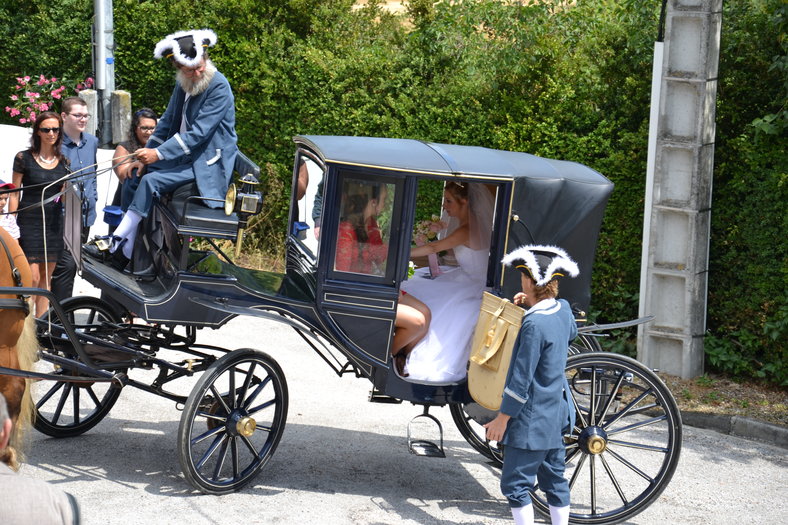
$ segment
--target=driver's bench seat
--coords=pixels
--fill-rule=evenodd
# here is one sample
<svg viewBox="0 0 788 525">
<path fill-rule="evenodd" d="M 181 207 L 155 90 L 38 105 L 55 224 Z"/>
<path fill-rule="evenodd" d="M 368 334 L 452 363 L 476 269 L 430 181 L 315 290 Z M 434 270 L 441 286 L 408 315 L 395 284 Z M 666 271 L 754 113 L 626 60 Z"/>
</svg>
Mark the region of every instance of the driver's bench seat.
<svg viewBox="0 0 788 525">
<path fill-rule="evenodd" d="M 217 208 L 209 208 L 204 203 L 205 198 L 200 196 L 195 181 L 176 189 L 170 197 L 163 198 L 156 206 L 160 221 L 165 244 L 169 253 L 169 259 L 180 269 L 185 269 L 188 257 L 189 238 L 200 237 L 208 240 L 221 239 L 236 240 L 238 228 L 238 219 L 235 213 L 226 215 L 223 207 Z M 260 168 L 239 150 L 234 165 L 234 179 L 249 174 L 259 178 Z M 220 198 L 211 200 L 223 202 Z M 148 226 L 154 227 L 156 221 Z"/>
</svg>

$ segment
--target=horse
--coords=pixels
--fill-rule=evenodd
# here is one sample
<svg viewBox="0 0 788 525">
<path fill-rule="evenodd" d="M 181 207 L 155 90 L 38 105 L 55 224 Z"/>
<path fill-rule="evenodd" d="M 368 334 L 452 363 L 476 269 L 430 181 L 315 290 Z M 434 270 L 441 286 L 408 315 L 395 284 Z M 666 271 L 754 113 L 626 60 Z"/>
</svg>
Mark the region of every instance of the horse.
<svg viewBox="0 0 788 525">
<path fill-rule="evenodd" d="M 35 324 L 28 297 L 18 294 L 0 294 L 0 367 L 30 371 L 36 358 L 38 347 Z M 30 426 L 34 412 L 29 384 L 25 378 L 0 374 L 0 391 L 6 399 L 14 430 L 10 444 L 0 455 L 11 467 L 18 467 L 16 460 L 16 452 L 20 447 L 25 430 Z M 0 287 L 32 287 L 31 271 L 27 260 L 17 241 L 4 229 L 0 226 Z"/>
</svg>

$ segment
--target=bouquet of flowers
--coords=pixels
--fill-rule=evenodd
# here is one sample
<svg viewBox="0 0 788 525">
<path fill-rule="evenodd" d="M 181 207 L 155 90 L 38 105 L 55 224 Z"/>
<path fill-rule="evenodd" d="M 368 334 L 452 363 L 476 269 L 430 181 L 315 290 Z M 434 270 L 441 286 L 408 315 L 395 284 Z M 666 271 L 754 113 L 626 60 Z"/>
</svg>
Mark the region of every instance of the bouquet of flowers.
<svg viewBox="0 0 788 525">
<path fill-rule="evenodd" d="M 444 222 L 440 221 L 440 217 L 436 215 L 432 215 L 430 220 L 424 220 L 416 222 L 414 226 L 413 239 L 417 246 L 422 246 L 436 239 L 439 232 L 447 227 Z"/>
</svg>

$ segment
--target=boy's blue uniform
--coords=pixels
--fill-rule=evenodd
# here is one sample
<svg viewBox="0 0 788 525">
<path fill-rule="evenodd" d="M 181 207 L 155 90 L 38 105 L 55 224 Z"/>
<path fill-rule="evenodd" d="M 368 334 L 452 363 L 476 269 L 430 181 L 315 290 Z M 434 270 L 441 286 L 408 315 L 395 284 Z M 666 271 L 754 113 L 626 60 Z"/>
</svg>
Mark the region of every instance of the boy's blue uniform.
<svg viewBox="0 0 788 525">
<path fill-rule="evenodd" d="M 557 507 L 569 506 L 569 485 L 563 475 L 565 468 L 564 432 L 574 421 L 574 411 L 570 406 L 568 387 L 564 374 L 569 344 L 578 335 L 571 308 L 565 300 L 545 299 L 536 304 L 526 312 L 508 372 L 500 410 L 511 417 L 502 442 L 505 446 L 501 488 L 513 508 L 531 504 L 530 492 L 536 478 L 547 495 L 548 504 Z"/>
</svg>

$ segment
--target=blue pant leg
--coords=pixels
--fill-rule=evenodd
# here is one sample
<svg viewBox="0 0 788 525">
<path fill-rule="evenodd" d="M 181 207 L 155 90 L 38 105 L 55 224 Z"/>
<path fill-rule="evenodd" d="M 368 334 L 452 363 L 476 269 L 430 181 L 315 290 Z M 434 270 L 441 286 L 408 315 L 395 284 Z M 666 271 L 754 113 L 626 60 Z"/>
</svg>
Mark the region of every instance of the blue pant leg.
<svg viewBox="0 0 788 525">
<path fill-rule="evenodd" d="M 139 185 L 140 180 L 137 176 L 137 170 L 132 170 L 132 176 L 124 181 L 121 187 L 121 197 L 120 203 L 121 209 L 125 212 L 131 204 L 135 193 Z"/>
<path fill-rule="evenodd" d="M 167 165 L 165 160 L 154 165 L 162 165 L 162 169 L 152 170 L 139 179 L 139 185 L 128 208 L 145 218 L 153 205 L 154 198 L 158 198 L 163 194 L 168 193 L 185 184 L 195 180 L 192 164 Z"/>
<path fill-rule="evenodd" d="M 504 450 L 504 457 L 501 478 L 501 489 L 503 494 L 508 500 L 511 507 L 521 507 L 531 503 L 531 497 L 530 493 L 534 487 L 537 473 L 548 451 L 520 449 L 516 447 L 506 446 Z"/>
<path fill-rule="evenodd" d="M 545 492 L 548 504 L 557 507 L 564 507 L 570 505 L 570 490 L 568 480 L 564 477 L 565 465 L 565 448 L 560 448 L 547 451 L 547 453 L 543 462 L 539 467 L 537 474 L 537 479 L 540 489 Z"/>
</svg>

